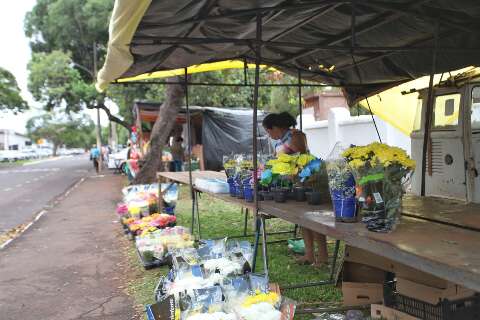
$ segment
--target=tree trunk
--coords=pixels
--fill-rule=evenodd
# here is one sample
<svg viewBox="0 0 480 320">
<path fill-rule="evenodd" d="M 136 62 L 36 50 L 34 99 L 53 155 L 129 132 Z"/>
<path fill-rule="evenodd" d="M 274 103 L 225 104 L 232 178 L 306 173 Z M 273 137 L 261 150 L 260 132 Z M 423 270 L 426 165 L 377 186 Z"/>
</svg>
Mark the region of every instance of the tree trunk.
<svg viewBox="0 0 480 320">
<path fill-rule="evenodd" d="M 156 182 L 156 174 L 159 170 L 161 166 L 162 151 L 169 136 L 175 124 L 175 119 L 180 109 L 183 104 L 183 100 L 185 93 L 183 86 L 179 85 L 166 85 L 165 100 L 159 110 L 157 119 L 152 129 L 150 144 L 150 150 L 145 157 L 143 165 L 140 171 L 132 182 L 132 184 L 146 184 Z M 179 78 L 177 79 L 170 79 L 168 80 L 180 82 L 183 78 Z"/>
<path fill-rule="evenodd" d="M 53 145 L 52 155 L 54 158 L 57 154 L 58 146 L 59 144 L 54 142 Z"/>
</svg>

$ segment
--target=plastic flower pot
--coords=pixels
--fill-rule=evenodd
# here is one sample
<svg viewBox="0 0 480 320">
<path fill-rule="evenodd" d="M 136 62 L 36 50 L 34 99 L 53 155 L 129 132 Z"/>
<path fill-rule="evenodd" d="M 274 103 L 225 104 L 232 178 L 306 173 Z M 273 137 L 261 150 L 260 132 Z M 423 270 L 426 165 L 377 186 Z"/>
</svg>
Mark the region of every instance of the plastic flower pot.
<svg viewBox="0 0 480 320">
<path fill-rule="evenodd" d="M 336 221 L 347 222 L 356 222 L 357 218 L 357 214 L 356 197 L 343 197 L 341 194 L 333 192 L 332 195 L 332 200 L 335 216 Z"/>
<path fill-rule="evenodd" d="M 165 207 L 164 210 L 165 213 L 170 215 L 174 215 L 174 207 Z"/>
<path fill-rule="evenodd" d="M 235 197 L 236 197 L 236 191 L 235 182 L 233 178 L 229 178 L 228 177 L 227 182 L 229 186 L 229 192 L 230 196 Z"/>
<path fill-rule="evenodd" d="M 244 198 L 246 202 L 252 202 L 254 201 L 254 197 L 253 190 L 250 185 L 245 185 L 244 188 Z"/>
<path fill-rule="evenodd" d="M 287 200 L 296 200 L 296 196 L 294 191 L 293 190 L 289 190 L 285 192 L 286 194 Z"/>
<path fill-rule="evenodd" d="M 312 191 L 310 192 L 306 192 L 306 197 L 308 204 L 313 205 L 318 205 L 322 203 L 322 196 L 320 192 L 316 191 Z"/>
<path fill-rule="evenodd" d="M 281 189 L 278 189 L 274 191 L 274 201 L 278 203 L 282 203 L 286 202 L 287 198 L 285 190 Z"/>
<path fill-rule="evenodd" d="M 261 190 L 260 192 L 259 190 L 259 194 L 263 197 L 263 200 L 268 201 L 273 200 L 274 197 L 272 192 L 271 192 L 267 190 Z"/>
<path fill-rule="evenodd" d="M 243 186 L 237 183 L 235 184 L 236 188 L 236 197 L 243 200 L 244 196 Z"/>
<path fill-rule="evenodd" d="M 297 202 L 301 202 L 306 201 L 306 195 L 305 193 L 306 191 L 304 187 L 295 187 L 294 190 L 295 199 Z"/>
</svg>

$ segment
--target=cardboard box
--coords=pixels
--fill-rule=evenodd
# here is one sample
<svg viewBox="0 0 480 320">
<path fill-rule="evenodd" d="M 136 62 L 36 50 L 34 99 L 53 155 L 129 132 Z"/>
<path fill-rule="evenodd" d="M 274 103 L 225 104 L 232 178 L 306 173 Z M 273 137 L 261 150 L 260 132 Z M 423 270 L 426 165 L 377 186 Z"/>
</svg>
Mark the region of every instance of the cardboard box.
<svg viewBox="0 0 480 320">
<path fill-rule="evenodd" d="M 396 276 L 426 285 L 438 288 L 447 288 L 449 282 L 448 281 L 418 270 L 411 267 L 380 256 L 365 250 L 346 245 L 345 250 L 345 261 L 359 263 L 374 267 L 385 271 L 395 273 Z"/>
<path fill-rule="evenodd" d="M 343 304 L 346 306 L 355 306 L 383 302 L 383 284 L 385 277 L 385 272 L 377 268 L 361 264 L 350 262 L 343 262 L 342 269 L 340 277 L 342 281 Z"/>
<path fill-rule="evenodd" d="M 374 283 L 350 282 L 342 282 L 343 304 L 345 306 L 354 306 L 365 305 L 373 303 L 381 303 L 383 300 L 383 285 Z"/>
<path fill-rule="evenodd" d="M 371 307 L 371 317 L 372 319 L 395 320 L 420 320 L 420 319 L 399 311 L 385 306 L 383 305 L 376 304 L 372 304 Z"/>
<path fill-rule="evenodd" d="M 435 305 L 442 299 L 455 300 L 465 298 L 472 296 L 475 292 L 474 291 L 453 283 L 449 282 L 447 283 L 446 288 L 438 288 L 426 285 L 409 280 L 403 278 L 397 277 L 396 289 L 398 293 L 410 297 Z"/>
</svg>

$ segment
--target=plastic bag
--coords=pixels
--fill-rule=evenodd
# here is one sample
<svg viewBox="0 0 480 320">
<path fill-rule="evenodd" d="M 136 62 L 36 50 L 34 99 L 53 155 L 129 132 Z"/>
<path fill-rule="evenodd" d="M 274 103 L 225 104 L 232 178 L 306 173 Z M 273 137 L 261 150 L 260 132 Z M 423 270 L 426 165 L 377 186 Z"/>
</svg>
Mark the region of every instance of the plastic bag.
<svg viewBox="0 0 480 320">
<path fill-rule="evenodd" d="M 260 275 L 252 273 L 248 275 L 249 282 L 251 294 L 254 294 L 258 292 L 263 293 L 268 293 L 269 291 L 269 283 L 268 278 L 264 275 Z"/>
<path fill-rule="evenodd" d="M 298 254 L 304 254 L 305 252 L 305 244 L 303 239 L 299 240 L 288 239 L 288 248 L 292 250 L 294 252 Z"/>
<path fill-rule="evenodd" d="M 198 253 L 202 260 L 216 259 L 224 257 L 226 253 L 226 237 L 225 239 L 217 240 L 201 240 L 200 245 L 198 249 Z"/>
</svg>

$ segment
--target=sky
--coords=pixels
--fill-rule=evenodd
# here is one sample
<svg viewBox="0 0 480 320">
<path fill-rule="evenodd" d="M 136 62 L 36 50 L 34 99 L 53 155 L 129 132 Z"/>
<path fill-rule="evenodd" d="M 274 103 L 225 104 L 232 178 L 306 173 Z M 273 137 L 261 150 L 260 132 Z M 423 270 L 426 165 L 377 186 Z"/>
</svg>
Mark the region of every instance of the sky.
<svg viewBox="0 0 480 320">
<path fill-rule="evenodd" d="M 29 40 L 25 36 L 23 27 L 25 14 L 32 9 L 37 0 L 26 0 L 10 1 L 4 0 L 0 2 L 0 34 L 3 44 L 0 51 L 0 66 L 8 70 L 15 76 L 21 91 L 22 96 L 33 109 L 17 116 L 10 113 L 0 112 L 0 129 L 10 129 L 21 133 L 25 133 L 25 124 L 28 119 L 38 114 L 42 105 L 34 101 L 27 88 L 27 80 L 28 78 L 27 65 L 30 59 L 31 53 L 29 46 Z M 103 111 L 101 121 L 102 125 L 107 125 L 107 119 Z M 86 111 L 95 121 L 96 118 L 96 111 Z"/>
</svg>

